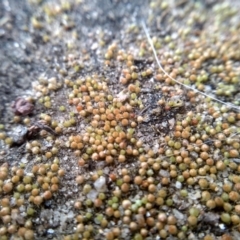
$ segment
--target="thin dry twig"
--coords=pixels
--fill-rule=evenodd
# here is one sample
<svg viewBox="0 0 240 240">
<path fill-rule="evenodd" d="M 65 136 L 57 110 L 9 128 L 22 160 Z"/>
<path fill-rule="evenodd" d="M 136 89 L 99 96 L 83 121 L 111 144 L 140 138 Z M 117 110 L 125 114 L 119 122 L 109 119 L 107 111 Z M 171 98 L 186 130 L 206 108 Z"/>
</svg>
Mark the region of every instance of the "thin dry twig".
<svg viewBox="0 0 240 240">
<path fill-rule="evenodd" d="M 142 25 L 147 38 L 148 42 L 150 45 L 154 55 L 156 61 L 159 67 L 163 73 L 173 81 L 184 87 L 202 95 L 211 99 L 222 104 L 227 106 L 240 112 L 240 108 L 237 106 L 233 104 L 229 103 L 227 103 L 219 99 L 209 95 L 190 86 L 184 84 L 170 76 L 164 69 L 161 64 L 159 59 L 158 58 L 157 54 L 152 41 L 151 39 L 145 23 L 146 22 L 142 21 Z"/>
</svg>

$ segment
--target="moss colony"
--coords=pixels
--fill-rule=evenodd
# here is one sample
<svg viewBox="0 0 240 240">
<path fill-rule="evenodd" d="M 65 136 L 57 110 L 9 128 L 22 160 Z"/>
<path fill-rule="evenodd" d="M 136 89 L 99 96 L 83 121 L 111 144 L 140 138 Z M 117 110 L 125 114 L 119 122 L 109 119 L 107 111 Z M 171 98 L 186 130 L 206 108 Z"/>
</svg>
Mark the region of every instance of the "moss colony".
<svg viewBox="0 0 240 240">
<path fill-rule="evenodd" d="M 240 238 L 240 141 L 240 114 L 239 110 L 240 68 L 240 6 L 238 1 L 162 1 L 158 0 L 144 1 L 98 1 L 62 0 L 44 1 L 30 0 L 22 3 L 28 11 L 28 19 L 19 31 L 25 34 L 24 43 L 31 57 L 29 61 L 32 87 L 28 92 L 24 91 L 10 108 L 10 102 L 0 125 L 1 150 L 0 183 L 0 239 L 65 239 L 97 239 L 115 240 L 120 239 L 180 239 L 227 240 Z M 158 66 L 141 24 L 141 20 L 145 21 L 158 57 L 167 76 Z M 8 31 L 10 22 L 2 21 L 2 27 Z M 190 87 L 185 87 L 174 82 L 172 78 Z M 215 101 L 210 97 L 216 98 L 233 106 Z M 211 97 L 204 96 L 193 89 L 203 92 Z"/>
</svg>

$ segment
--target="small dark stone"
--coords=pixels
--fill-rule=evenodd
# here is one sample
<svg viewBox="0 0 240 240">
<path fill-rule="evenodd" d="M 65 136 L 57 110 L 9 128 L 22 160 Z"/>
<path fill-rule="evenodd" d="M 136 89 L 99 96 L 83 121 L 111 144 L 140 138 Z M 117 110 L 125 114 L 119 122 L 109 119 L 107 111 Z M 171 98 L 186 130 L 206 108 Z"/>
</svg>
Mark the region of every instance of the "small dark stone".
<svg viewBox="0 0 240 240">
<path fill-rule="evenodd" d="M 44 204 L 46 208 L 50 208 L 52 205 L 52 200 L 48 200 L 44 202 Z"/>
</svg>

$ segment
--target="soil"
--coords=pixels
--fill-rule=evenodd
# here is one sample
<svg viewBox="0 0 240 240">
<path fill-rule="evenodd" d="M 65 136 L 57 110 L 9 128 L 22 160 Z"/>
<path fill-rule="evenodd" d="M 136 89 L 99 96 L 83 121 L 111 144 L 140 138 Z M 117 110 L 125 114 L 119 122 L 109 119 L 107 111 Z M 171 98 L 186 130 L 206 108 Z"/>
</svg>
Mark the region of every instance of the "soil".
<svg viewBox="0 0 240 240">
<path fill-rule="evenodd" d="M 221 213 L 229 212 L 234 216 L 235 211 L 225 211 L 220 207 L 210 211 L 201 199 L 202 190 L 209 190 L 214 198 L 222 195 L 224 183 L 236 184 L 229 176 L 239 174 L 239 169 L 227 165 L 226 170 L 215 173 L 208 170 L 204 176 L 209 182 L 208 187 L 201 188 L 197 183 L 202 176 L 194 176 L 195 186 L 190 186 L 171 177 L 169 167 L 176 160 L 171 158 L 178 150 L 189 150 L 189 156 L 203 168 L 200 152 L 194 141 L 176 137 L 176 125 L 180 125 L 187 117 L 191 117 L 191 136 L 196 137 L 198 133 L 203 143 L 208 142 L 209 154 L 214 160 L 214 164 L 219 161 L 226 161 L 226 153 L 232 149 L 233 141 L 229 142 L 219 150 L 214 144 L 218 137 L 217 133 L 212 135 L 206 130 L 207 126 L 218 127 L 217 122 L 228 124 L 230 133 L 225 135 L 230 138 L 235 133 L 235 142 L 239 143 L 239 75 L 239 44 L 238 33 L 240 5 L 237 1 L 175 1 L 113 0 L 74 1 L 46 0 L 1 0 L 0 5 L 0 115 L 1 131 L 11 138 L 11 144 L 6 144 L 5 140 L 0 140 L 0 162 L 3 167 L 6 162 L 10 170 L 15 166 L 23 168 L 26 175 L 30 174 L 34 165 L 52 164 L 58 158 L 59 167 L 65 171 L 65 175 L 60 179 L 59 189 L 51 199 L 45 200 L 38 207 L 29 202 L 29 193 L 23 194 L 24 204 L 19 208 L 21 219 L 14 223 L 18 229 L 25 226 L 25 221 L 31 219 L 34 239 L 108 239 L 144 239 L 163 239 L 157 226 L 158 214 L 164 212 L 168 216 L 173 214 L 177 219 L 178 234 L 168 234 L 166 239 L 203 239 L 207 234 L 218 240 L 226 233 L 234 239 L 239 237 L 239 224 L 221 222 Z M 143 169 L 137 155 L 129 154 L 126 162 L 120 163 L 115 155 L 113 164 L 108 164 L 104 161 L 96 161 L 91 156 L 82 167 L 79 161 L 92 145 L 86 144 L 79 155 L 71 146 L 70 136 L 85 136 L 94 118 L 92 113 L 83 118 L 71 102 L 80 95 L 71 96 L 76 88 L 81 88 L 89 77 L 107 86 L 106 95 L 106 104 L 115 107 L 111 97 L 122 104 L 131 105 L 129 121 L 133 126 L 122 127 L 127 134 L 134 127 L 134 134 L 126 140 L 131 148 L 136 149 L 135 142 L 142 141 L 144 146 L 137 148 L 139 155 L 144 154 L 162 165 L 160 170 L 155 172 L 149 167 L 143 179 L 154 183 L 158 190 L 167 188 L 168 194 L 163 205 L 152 204 L 144 215 L 144 221 L 150 217 L 154 219 L 154 225 L 144 223 L 142 229 L 147 228 L 146 236 L 139 234 L 141 228 L 133 232 L 123 220 L 124 210 L 121 204 L 127 199 L 134 203 L 151 194 L 148 189 L 134 184 L 134 177 L 139 175 L 139 169 Z M 200 90 L 225 102 L 235 104 L 235 109 L 228 108 L 221 110 L 224 105 L 214 101 L 171 81 L 158 67 L 143 28 L 144 21 L 152 37 L 162 41 L 159 47 L 157 40 L 154 43 L 166 71 L 178 68 L 182 73 L 179 81 Z M 191 48 L 205 49 L 203 37 L 212 41 L 211 57 L 202 64 L 202 70 L 193 70 L 202 76 L 209 72 L 209 81 L 187 82 L 192 69 L 197 69 L 195 60 L 201 56 L 191 57 Z M 109 202 L 120 188 L 112 175 L 121 180 L 123 176 L 122 169 L 127 169 L 131 178 L 129 190 L 118 198 L 121 217 L 107 217 L 105 212 Z M 97 188 L 93 179 L 96 174 L 105 179 L 104 191 L 106 199 L 100 208 L 96 208 L 86 203 L 91 196 L 84 193 L 84 185 L 90 184 L 95 193 Z M 230 94 L 212 95 L 221 87 L 222 76 L 215 72 L 210 73 L 213 66 L 223 66 L 225 76 L 237 77 L 236 81 L 225 78 L 223 89 Z M 34 105 L 25 115 L 13 108 L 14 103 L 19 97 Z M 188 226 L 188 211 L 193 206 L 200 210 L 197 226 Z M 138 75 L 136 83 L 132 74 L 132 80 L 126 84 L 120 83 L 126 69 Z M 40 153 L 35 154 L 27 147 L 37 140 L 41 147 Z M 12 194 L 0 192 L 1 198 L 6 197 L 13 201 L 17 185 Z M 46 157 L 53 147 L 59 148 L 55 157 Z M 9 239 L 28 239 L 16 234 L 8 233 Z M 222 44 L 226 44 L 217 53 L 222 54 L 219 58 L 212 52 Z M 25 214 L 30 205 L 36 213 L 30 217 Z M 111 238 L 111 230 L 118 227 L 121 233 Z M 137 212 L 132 209 L 131 222 L 137 222 Z M 83 176 L 85 181 L 82 185 L 76 182 L 76 176 Z M 171 139 L 182 145 L 172 150 Z M 105 227 L 98 218 L 100 215 L 109 222 Z M 84 231 L 80 231 L 82 221 L 78 221 L 78 215 L 83 216 Z M 57 133 L 53 120 L 62 127 L 62 131 Z M 218 109 L 219 117 L 214 116 L 209 109 Z M 182 196 L 181 187 L 188 191 L 188 198 Z M 65 123 L 74 118 L 74 123 L 66 128 Z M 184 171 L 176 163 L 178 176 Z M 125 60 L 119 60 L 120 54 L 118 50 L 122 50 Z M 230 56 L 221 53 L 228 47 Z M 133 84 L 138 90 L 131 91 L 129 84 Z M 8 182 L 15 173 L 9 170 Z M 231 162 L 239 163 L 237 154 Z M 93 108 L 97 106 L 97 102 L 91 98 Z M 168 179 L 171 183 L 164 185 L 163 179 Z M 80 202 L 83 206 L 78 209 L 75 202 Z M 176 49 L 180 52 L 175 56 L 171 55 Z M 238 201 L 230 201 L 233 206 L 238 205 Z M 89 220 L 86 216 L 89 212 L 93 215 Z M 182 26 L 187 26 L 186 37 Z M 45 103 L 50 101 L 52 106 L 46 107 Z M 87 109 L 87 100 L 81 104 Z M 234 121 L 228 120 L 228 115 L 234 117 Z M 99 129 L 105 125 L 99 120 Z M 167 199 L 173 200 L 173 205 L 167 203 Z M 217 190 L 210 189 L 214 182 Z M 0 225 L 9 226 L 1 220 Z M 105 56 L 112 51 L 114 56 Z M 44 113 L 52 118 L 48 121 Z M 233 25 L 232 33 L 227 30 Z M 223 58 L 229 57 L 229 64 Z M 204 119 L 200 124 L 199 115 Z M 233 148 L 239 150 L 236 143 Z M 59 111 L 63 105 L 65 110 Z M 230 34 L 232 39 L 227 42 Z M 169 45 L 172 38 L 173 46 Z M 182 33 L 177 32 L 182 27 Z M 226 69 L 230 64 L 231 70 Z M 218 7 L 222 12 L 217 12 Z M 81 78 L 80 84 L 76 83 Z M 140 115 L 142 120 L 137 120 Z M 188 230 L 183 230 L 186 225 Z"/>
</svg>

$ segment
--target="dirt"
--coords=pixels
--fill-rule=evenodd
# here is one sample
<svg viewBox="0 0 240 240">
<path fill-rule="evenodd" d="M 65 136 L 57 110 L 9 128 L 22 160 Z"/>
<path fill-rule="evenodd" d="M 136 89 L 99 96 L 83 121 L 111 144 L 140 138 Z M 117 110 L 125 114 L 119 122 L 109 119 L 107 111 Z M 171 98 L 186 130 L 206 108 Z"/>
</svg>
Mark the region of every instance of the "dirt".
<svg viewBox="0 0 240 240">
<path fill-rule="evenodd" d="M 151 35 L 162 41 L 160 46 L 155 42 L 159 57 L 168 71 L 176 67 L 182 75 L 179 79 L 183 83 L 188 80 L 192 69 L 202 77 L 207 73 L 210 80 L 191 81 L 192 86 L 212 96 L 220 86 L 223 78 L 217 71 L 212 72 L 211 66 L 226 66 L 228 56 L 233 74 L 226 73 L 238 79 L 234 81 L 227 79 L 223 87 L 231 93 L 213 97 L 239 106 L 239 57 L 237 50 L 239 45 L 237 35 L 238 27 L 228 33 L 229 26 L 239 26 L 239 20 L 236 16 L 240 9 L 238 1 L 186 1 L 170 2 L 168 7 L 164 7 L 165 1 L 142 1 L 97 0 L 93 1 L 23 0 L 16 1 L 2 0 L 0 6 L 0 124 L 4 125 L 1 130 L 14 140 L 10 145 L 0 139 L 0 164 L 7 163 L 10 169 L 14 166 L 21 166 L 28 175 L 34 165 L 52 164 L 55 158 L 59 158 L 59 166 L 66 171 L 59 184 L 59 189 L 50 200 L 44 200 L 40 207 L 28 202 L 28 192 L 23 197 L 25 202 L 20 210 L 22 219 L 19 220 L 18 228 L 25 226 L 23 221 L 31 220 L 35 239 L 102 239 L 106 239 L 107 234 L 118 227 L 121 233 L 108 239 L 160 239 L 160 230 L 156 228 L 159 212 L 165 212 L 168 216 L 174 213 L 178 220 L 176 224 L 179 232 L 189 239 L 203 239 L 208 233 L 218 240 L 225 232 L 237 240 L 239 233 L 239 224 L 226 224 L 219 219 L 223 209 L 209 210 L 201 200 L 201 188 L 197 183 L 200 178 L 194 178 L 194 187 L 170 177 L 169 165 L 174 170 L 175 161 L 172 157 L 179 150 L 189 150 L 189 156 L 203 168 L 203 164 L 199 159 L 199 148 L 193 140 L 175 137 L 176 126 L 189 117 L 191 118 L 190 132 L 193 137 L 208 142 L 209 154 L 216 161 L 226 161 L 225 153 L 232 149 L 231 141 L 219 150 L 214 145 L 218 133 L 210 135 L 206 129 L 208 125 L 216 127 L 218 121 L 222 123 L 228 122 L 230 131 L 227 137 L 231 138 L 231 134 L 236 134 L 237 143 L 239 139 L 239 109 L 219 110 L 222 105 L 210 100 L 178 84 L 174 83 L 159 70 L 143 29 L 142 21 L 146 23 Z M 112 165 L 89 158 L 82 167 L 78 162 L 92 146 L 86 143 L 79 154 L 71 147 L 70 136 L 85 136 L 94 118 L 93 114 L 82 117 L 71 102 L 75 98 L 83 98 L 84 94 L 71 96 L 76 88 L 80 89 L 89 75 L 108 89 L 99 90 L 99 96 L 103 93 L 131 106 L 129 121 L 133 126 L 122 127 L 127 135 L 130 128 L 135 128 L 134 133 L 126 140 L 128 147 L 136 150 L 136 142 L 142 140 L 143 144 L 136 156 L 132 154 L 127 155 L 127 161 L 123 163 L 118 162 L 119 146 Z M 145 221 L 149 216 L 154 219 L 155 225 L 144 225 L 148 232 L 141 238 L 138 230 L 130 232 L 128 224 L 123 223 L 124 210 L 121 205 L 124 199 L 130 200 L 133 205 L 150 194 L 147 188 L 137 186 L 132 179 L 139 174 L 142 164 L 138 159 L 142 153 L 162 165 L 160 171 L 153 171 L 150 166 L 144 176 L 145 184 L 151 175 L 157 190 L 168 189 L 167 199 L 173 200 L 173 206 L 166 203 L 161 206 L 153 204 L 144 216 Z M 123 176 L 122 169 L 128 169 L 131 178 L 129 191 L 118 198 L 121 218 L 107 217 L 105 213 L 110 201 L 119 187 L 116 181 L 111 179 L 112 174 L 121 180 Z M 94 190 L 94 175 L 98 174 L 106 179 L 105 199 L 102 207 L 96 208 L 85 204 L 90 197 L 83 193 L 85 184 L 90 184 Z M 227 166 L 224 172 L 208 173 L 210 185 L 203 190 L 209 190 L 214 198 L 223 194 L 222 185 L 230 181 L 228 176 L 240 173 L 238 169 Z M 198 49 L 205 48 L 205 42 L 200 40 L 211 38 L 212 51 L 219 47 L 219 53 L 229 47 L 230 57 L 226 54 L 219 57 L 211 52 L 212 56 L 202 64 L 202 68 L 198 70 L 195 60 L 200 56 L 191 58 L 191 49 L 200 42 Z M 26 99 L 35 109 L 24 114 L 12 107 L 15 100 L 20 97 Z M 195 228 L 187 225 L 188 210 L 193 206 L 200 209 L 199 224 Z M 137 83 L 133 78 L 125 85 L 121 83 L 125 68 L 137 75 Z M 27 147 L 34 141 L 38 141 L 41 147 L 40 154 L 34 154 Z M 224 2 L 229 7 L 229 12 L 213 16 L 214 7 L 219 6 L 224 10 Z M 75 233 L 80 224 L 76 218 L 83 215 L 85 230 Z M 182 185 L 188 190 L 189 198 L 185 199 L 176 184 Z M 96 217 L 102 214 L 108 221 L 108 225 L 104 228 Z M 120 55 L 114 47 L 114 43 L 127 57 L 123 61 L 116 58 Z M 54 147 L 58 148 L 57 154 L 49 159 L 45 155 Z M 30 206 L 34 208 L 35 214 L 31 217 L 26 216 L 25 211 Z M 214 117 L 209 109 L 218 109 L 221 117 Z M 76 176 L 83 176 L 85 180 L 84 184 L 77 184 Z M 62 127 L 62 132 L 57 133 L 52 120 Z M 174 147 L 169 143 L 172 138 L 177 143 L 181 142 L 181 147 Z M 168 234 L 167 239 L 182 239 L 176 234 Z M 72 119 L 76 122 L 69 127 L 65 127 L 65 122 Z M 106 97 L 106 104 L 115 107 L 110 97 Z M 219 190 L 212 190 L 210 186 L 215 180 Z M 129 84 L 135 84 L 139 90 L 131 91 Z M 79 209 L 73 206 L 75 202 L 81 202 L 83 206 Z M 183 171 L 176 162 L 177 174 L 181 175 Z M 227 112 L 238 120 L 231 122 L 228 118 Z M 1 192 L 2 196 L 13 199 L 13 195 Z M 93 227 L 89 237 L 84 237 L 84 232 L 87 236 L 89 226 Z M 97 101 L 92 97 L 92 106 L 98 108 Z M 113 48 L 113 56 L 109 58 L 105 55 Z M 137 222 L 137 217 L 132 213 L 131 222 Z M 171 182 L 165 186 L 162 180 L 166 178 Z M 230 43 L 226 43 L 228 34 L 232 34 Z M 185 35 L 183 26 L 190 26 Z M 86 216 L 89 212 L 93 215 L 89 221 Z M 50 100 L 51 108 L 43 105 Z M 87 108 L 87 103 L 81 99 L 83 107 Z M 99 121 L 99 129 L 104 127 L 104 123 Z M 43 114 L 50 116 L 51 120 L 47 121 Z M 211 25 L 216 33 L 212 38 Z M 51 89 L 49 82 L 58 87 Z M 202 134 L 208 134 L 207 138 L 201 138 Z M 167 44 L 173 39 L 173 46 Z M 9 180 L 15 173 L 9 173 Z M 61 106 L 65 107 L 65 111 L 60 111 Z M 183 33 L 176 34 L 180 28 Z M 152 156 L 146 154 L 153 150 Z M 138 122 L 138 116 L 144 118 Z M 225 44 L 221 50 L 220 44 Z M 186 226 L 188 230 L 181 230 Z M 200 121 L 200 115 L 204 120 Z"/>
</svg>

